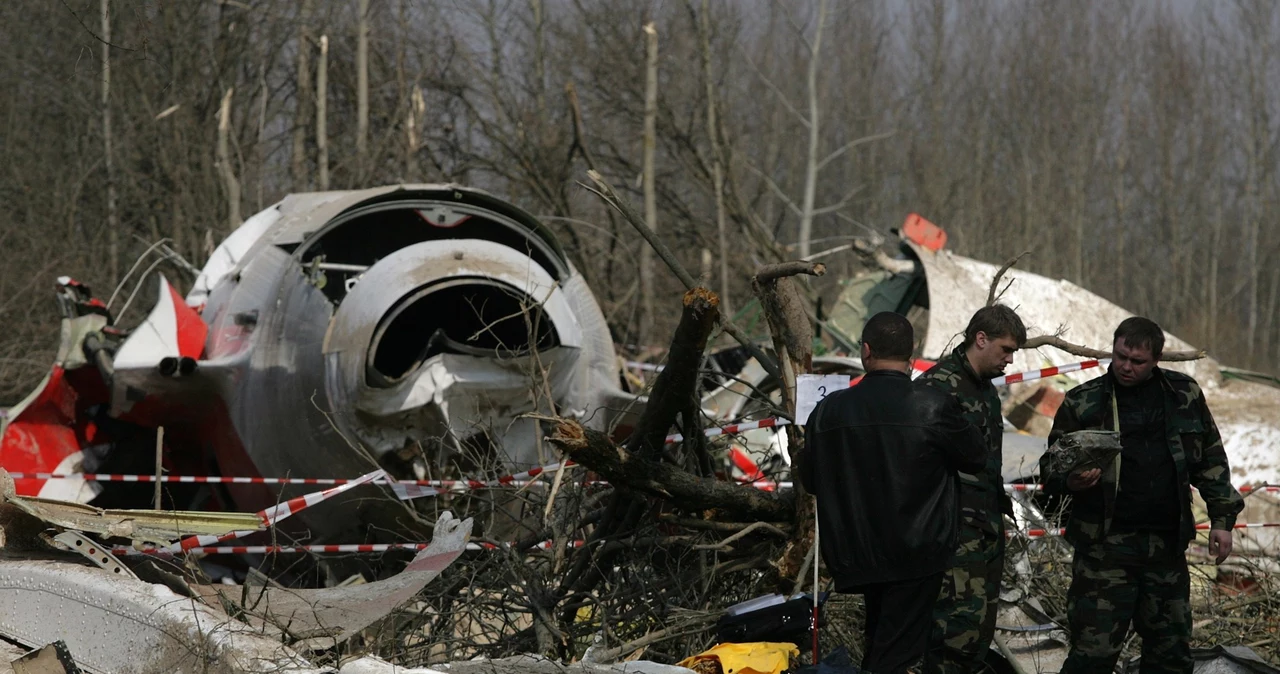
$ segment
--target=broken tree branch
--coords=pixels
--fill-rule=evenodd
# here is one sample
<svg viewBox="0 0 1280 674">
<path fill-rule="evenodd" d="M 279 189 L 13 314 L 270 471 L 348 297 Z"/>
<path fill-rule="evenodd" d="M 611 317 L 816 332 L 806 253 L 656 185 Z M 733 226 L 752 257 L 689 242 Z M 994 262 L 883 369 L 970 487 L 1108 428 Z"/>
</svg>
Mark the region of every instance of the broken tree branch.
<svg viewBox="0 0 1280 674">
<path fill-rule="evenodd" d="M 656 234 L 644 224 L 644 219 L 630 204 L 620 197 L 611 185 L 596 170 L 588 170 L 587 175 L 596 184 L 596 188 L 584 185 L 585 188 L 594 193 L 616 210 L 641 234 L 682 283 L 690 290 L 698 286 L 697 282 L 679 262 L 674 254 Z M 777 364 L 747 336 L 745 332 L 727 317 L 721 317 L 721 327 L 741 345 L 772 375 L 781 377 Z"/>
<path fill-rule="evenodd" d="M 1044 346 L 1052 346 L 1068 353 L 1084 358 L 1102 359 L 1112 357 L 1112 353 L 1107 350 L 1096 349 L 1070 343 L 1055 335 L 1043 335 L 1029 338 L 1022 348 L 1027 349 L 1032 349 Z M 1165 351 L 1158 360 L 1169 362 L 1183 362 L 1196 360 L 1206 357 L 1207 352 L 1203 350 L 1194 351 Z"/>
<path fill-rule="evenodd" d="M 997 272 L 994 277 L 990 286 L 985 306 L 990 306 L 996 303 L 1003 291 L 997 292 L 1000 281 L 1004 274 L 1018 262 L 1023 257 L 1030 254 L 1030 251 L 1025 251 L 1015 257 L 1008 260 Z"/>
<path fill-rule="evenodd" d="M 826 268 L 823 263 L 816 263 L 803 260 L 798 260 L 767 265 L 759 268 L 753 278 L 756 283 L 766 283 L 784 277 L 804 274 L 821 277 L 825 274 Z"/>
<path fill-rule="evenodd" d="M 658 376 L 649 397 L 649 403 L 628 443 L 628 451 L 646 459 L 657 460 L 665 444 L 665 438 L 679 413 L 689 409 L 691 401 L 696 401 L 699 379 L 699 370 L 709 337 L 719 317 L 719 299 L 713 292 L 704 288 L 693 288 L 684 295 L 682 316 L 671 342 L 666 365 Z"/>
<path fill-rule="evenodd" d="M 677 467 L 662 462 L 645 460 L 615 445 L 605 433 L 585 428 L 573 420 L 561 420 L 547 440 L 564 450 L 572 460 L 598 473 L 612 484 L 621 485 L 668 500 L 675 505 L 692 510 L 718 509 L 751 519 L 774 522 L 789 521 L 792 517 L 793 507 L 788 493 L 773 494 L 713 479 L 697 477 Z"/>
<path fill-rule="evenodd" d="M 658 642 L 699 633 L 703 630 L 713 621 L 714 616 L 706 616 L 683 625 L 666 627 L 646 634 L 639 638 L 625 643 L 616 647 L 602 650 L 594 655 L 592 662 L 606 663 L 611 662 L 619 657 Z"/>
<path fill-rule="evenodd" d="M 755 522 L 731 522 L 697 519 L 681 517 L 671 513 L 663 513 L 658 516 L 658 520 L 662 522 L 677 525 L 681 527 L 695 529 L 727 533 L 737 533 L 758 523 Z M 790 536 L 785 525 L 781 528 L 775 527 L 771 529 L 777 531 L 782 536 Z"/>
<path fill-rule="evenodd" d="M 762 521 L 758 521 L 751 524 L 744 528 L 740 531 L 714 544 L 693 545 L 693 549 L 698 550 L 704 549 L 709 550 L 728 551 L 732 550 L 731 544 L 760 529 L 763 529 L 772 534 L 785 538 L 788 534 L 772 524 Z"/>
<path fill-rule="evenodd" d="M 759 299 L 767 321 L 782 371 L 781 379 L 784 396 L 784 406 L 792 416 L 795 412 L 795 379 L 798 374 L 808 372 L 811 366 L 813 334 L 805 302 L 795 285 L 789 277 L 798 274 L 822 275 L 826 271 L 823 264 L 804 261 L 777 263 L 760 268 L 752 278 L 752 288 Z"/>
</svg>

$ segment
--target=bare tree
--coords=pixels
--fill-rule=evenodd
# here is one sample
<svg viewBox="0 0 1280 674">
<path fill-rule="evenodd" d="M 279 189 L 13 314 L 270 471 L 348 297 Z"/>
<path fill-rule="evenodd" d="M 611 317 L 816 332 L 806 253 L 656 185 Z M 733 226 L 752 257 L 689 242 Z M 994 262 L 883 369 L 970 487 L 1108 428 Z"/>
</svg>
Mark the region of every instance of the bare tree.
<svg viewBox="0 0 1280 674">
<path fill-rule="evenodd" d="M 658 111 L 658 35 L 653 23 L 648 23 L 643 28 L 646 41 L 646 71 L 644 103 L 643 156 L 643 186 L 645 222 L 651 231 L 658 232 L 655 165 L 657 115 Z M 654 319 L 654 289 L 653 252 L 648 246 L 641 248 L 640 263 L 640 288 L 641 300 L 640 341 L 644 345 L 650 335 Z"/>
<path fill-rule="evenodd" d="M 316 103 L 316 141 L 318 156 L 319 189 L 323 191 L 329 189 L 329 164 L 327 118 L 328 76 L 328 36 L 323 34 L 320 38 L 320 58 L 317 66 Z"/>
<path fill-rule="evenodd" d="M 715 91 L 712 67 L 710 1 L 703 0 L 699 17 L 702 63 L 706 89 L 707 134 L 710 147 L 712 170 L 712 188 L 714 194 L 718 250 L 721 312 L 731 316 L 729 269 L 730 252 L 728 246 L 724 191 L 725 184 L 723 152 L 720 141 L 720 129 L 717 121 L 716 104 L 717 97 Z"/>
<path fill-rule="evenodd" d="M 358 0 L 356 69 L 357 83 L 356 162 L 357 168 L 355 174 L 358 180 L 364 180 L 368 166 L 369 106 L 369 58 L 368 53 L 369 41 L 369 0 Z"/>
<path fill-rule="evenodd" d="M 242 221 L 240 211 L 241 187 L 232 163 L 230 148 L 231 122 L 231 112 L 233 89 L 228 89 L 222 99 L 219 112 L 217 152 L 218 156 L 218 167 L 222 177 L 226 194 L 228 218 L 228 232 L 234 230 Z"/>
<path fill-rule="evenodd" d="M 292 137 L 291 170 L 294 190 L 305 190 L 309 182 L 308 160 L 306 155 L 308 131 L 313 110 L 312 76 L 310 63 L 311 45 L 310 22 L 314 7 L 314 0 L 303 0 L 299 6 L 296 57 L 297 64 L 295 110 Z"/>
<path fill-rule="evenodd" d="M 116 185 L 115 164 L 112 140 L 112 122 L 110 93 L 111 77 L 111 33 L 110 0 L 101 0 L 102 54 L 101 103 L 103 150 L 103 159 L 106 176 L 106 211 L 109 242 L 109 281 L 114 286 L 119 281 L 120 247 L 119 242 L 120 224 L 116 206 Z"/>
</svg>

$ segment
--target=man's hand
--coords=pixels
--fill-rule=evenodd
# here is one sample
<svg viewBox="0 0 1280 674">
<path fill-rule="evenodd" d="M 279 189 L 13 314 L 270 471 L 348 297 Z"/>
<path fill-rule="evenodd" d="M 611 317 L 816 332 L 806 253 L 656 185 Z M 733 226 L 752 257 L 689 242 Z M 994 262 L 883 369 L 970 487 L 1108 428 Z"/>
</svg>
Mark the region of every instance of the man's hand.
<svg viewBox="0 0 1280 674">
<path fill-rule="evenodd" d="M 1070 474 L 1067 479 L 1067 485 L 1070 490 L 1075 491 L 1079 491 L 1093 487 L 1100 479 L 1102 472 L 1101 468 L 1095 468 L 1088 470 Z"/>
<path fill-rule="evenodd" d="M 1209 540 L 1209 551 L 1211 555 L 1215 555 L 1215 564 L 1220 564 L 1228 558 L 1232 551 L 1233 544 L 1231 531 L 1225 530 L 1215 529 L 1210 531 Z"/>
</svg>

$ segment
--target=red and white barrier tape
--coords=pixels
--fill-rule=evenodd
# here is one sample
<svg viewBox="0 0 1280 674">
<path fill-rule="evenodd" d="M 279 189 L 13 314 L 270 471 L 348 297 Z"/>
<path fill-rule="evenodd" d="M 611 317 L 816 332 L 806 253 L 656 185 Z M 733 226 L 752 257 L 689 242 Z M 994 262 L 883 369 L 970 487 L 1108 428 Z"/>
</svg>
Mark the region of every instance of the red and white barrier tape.
<svg viewBox="0 0 1280 674">
<path fill-rule="evenodd" d="M 1014 536 L 1022 534 L 1028 537 L 1044 537 L 1061 536 L 1065 535 L 1065 529 L 1060 528 L 1058 529 L 1034 529 L 1014 531 L 1008 531 L 1007 536 Z M 1234 530 L 1259 528 L 1275 528 L 1280 527 L 1280 522 L 1267 522 L 1263 523 L 1238 523 L 1233 526 Z M 1195 529 L 1199 531 L 1206 531 L 1211 529 L 1211 524 L 1207 523 L 1203 523 L 1195 525 Z"/>
<path fill-rule="evenodd" d="M 394 550 L 404 550 L 419 551 L 428 547 L 430 543 L 393 543 L 391 544 L 323 544 L 288 546 L 271 545 L 241 546 L 209 545 L 184 548 L 182 552 L 194 554 L 254 554 L 331 553 L 379 553 Z M 114 547 L 111 553 L 120 556 L 157 555 L 172 555 L 175 551 L 168 548 L 140 548 L 126 547 Z M 511 548 L 513 543 L 498 544 L 483 542 L 470 542 L 464 549 L 474 551 L 485 551 Z M 548 550 L 553 546 L 553 541 L 544 541 L 530 547 L 540 550 Z M 578 540 L 566 542 L 566 547 L 571 548 L 581 547 L 585 541 Z"/>
<path fill-rule="evenodd" d="M 576 465 L 571 461 L 565 461 L 490 480 L 390 480 L 384 477 L 376 480 L 324 478 L 268 478 L 256 477 L 182 476 L 160 475 L 158 480 L 169 483 L 293 484 L 316 485 L 325 484 L 352 486 L 355 481 L 388 484 L 401 500 L 437 495 L 442 490 L 457 492 L 482 489 L 529 486 L 537 476 Z M 1095 359 L 992 378 L 993 385 L 1002 386 L 1102 366 L 1110 363 L 1110 359 Z M 15 479 L 64 479 L 77 478 L 94 481 L 119 482 L 156 482 L 157 475 L 143 475 L 91 473 L 73 474 L 15 472 L 10 474 Z M 759 420 L 703 430 L 706 437 L 735 434 L 751 430 L 782 427 L 792 424 L 789 420 L 780 418 L 767 418 Z M 767 480 L 742 481 L 759 489 L 791 488 L 791 483 L 777 483 Z M 1011 492 L 1041 490 L 1039 484 L 1005 484 L 1005 490 Z M 1241 487 L 1240 491 L 1259 491 L 1280 492 L 1280 487 Z M 672 444 L 684 440 L 683 434 L 673 434 L 665 437 L 665 444 Z"/>
<path fill-rule="evenodd" d="M 362 484 L 386 478 L 386 473 L 382 470 L 374 471 L 342 485 L 318 492 L 301 495 L 266 509 L 257 513 L 265 526 L 270 526 L 306 508 L 319 503 Z"/>
<path fill-rule="evenodd" d="M 391 543 L 387 544 L 340 544 L 281 546 L 277 545 L 235 546 L 207 545 L 183 548 L 182 552 L 197 554 L 270 554 L 315 553 L 377 553 L 395 550 L 407 550 L 418 551 L 426 548 L 429 543 Z M 1025 530 L 1012 530 L 1005 532 L 1009 537 L 1021 535 L 1032 538 L 1063 536 L 1066 529 L 1059 528 L 1053 529 L 1033 528 Z M 111 550 L 116 555 L 163 555 L 172 554 L 177 551 L 166 548 L 148 548 L 116 547 Z M 514 543 L 471 542 L 465 548 L 472 551 L 487 551 L 512 548 Z M 1233 529 L 1280 528 L 1280 522 L 1240 523 L 1234 525 Z M 538 550 L 548 550 L 554 545 L 553 541 L 544 541 L 529 547 Z M 576 540 L 565 543 L 567 548 L 578 548 L 586 544 L 583 540 Z M 1205 523 L 1196 525 L 1196 529 L 1202 531 L 1209 530 L 1212 525 Z"/>
<path fill-rule="evenodd" d="M 277 478 L 161 475 L 159 481 L 163 483 L 214 483 L 237 484 L 320 485 L 346 485 L 359 478 Z M 522 487 L 542 482 L 502 478 L 502 480 L 400 480 L 396 481 L 376 480 L 371 484 L 379 484 L 433 487 L 443 490 L 461 491 L 497 487 Z M 83 479 L 87 481 L 153 483 L 157 481 L 155 475 L 109 474 L 105 473 L 69 473 L 11 472 L 13 479 Z M 544 467 L 542 472 L 548 472 L 548 467 Z M 574 465 L 571 461 L 566 465 Z"/>
<path fill-rule="evenodd" d="M 257 515 L 265 527 L 271 526 L 294 514 L 362 484 L 386 478 L 385 470 L 376 470 L 342 485 L 318 492 L 302 495 L 258 512 Z M 258 532 L 256 530 L 238 530 L 219 535 L 197 535 L 188 537 L 166 549 L 171 551 L 175 548 L 186 551 L 196 547 L 209 546 L 244 537 Z"/>
<path fill-rule="evenodd" d="M 494 480 L 373 480 L 370 484 L 389 485 L 401 500 L 436 495 L 442 492 L 460 493 L 472 490 L 503 488 L 521 488 L 546 484 L 541 481 L 530 478 L 578 465 L 571 461 L 564 461 Z M 161 482 L 191 483 L 196 482 L 250 484 L 316 485 L 327 484 L 347 485 L 358 479 L 324 478 L 267 478 L 178 476 L 162 475 Z M 87 473 L 81 474 L 25 473 L 10 473 L 14 479 L 65 479 L 78 478 L 97 481 L 132 482 L 155 482 L 155 475 L 132 475 Z M 766 490 L 793 488 L 793 481 L 777 482 L 765 479 L 739 481 L 744 485 Z M 1007 493 L 1042 491 L 1044 486 L 1038 483 L 1007 483 L 1002 486 Z M 1265 485 L 1255 486 L 1244 485 L 1236 487 L 1241 494 L 1252 492 L 1280 493 L 1280 486 Z M 582 483 L 587 486 L 608 486 L 608 481 L 593 480 Z M 737 433 L 744 425 L 725 427 Z M 787 420 L 777 420 L 779 425 L 785 425 Z M 710 429 L 720 431 L 725 429 Z"/>
<path fill-rule="evenodd" d="M 1095 359 L 1080 362 L 1045 368 L 1037 370 L 1011 374 L 993 378 L 991 381 L 994 386 L 1003 386 L 1021 382 L 1033 381 L 1039 379 L 1111 364 L 1111 359 Z"/>
<path fill-rule="evenodd" d="M 1268 485 L 1253 486 L 1246 485 L 1235 487 L 1235 491 L 1239 491 L 1241 495 L 1253 491 L 1265 491 L 1271 494 L 1280 494 L 1280 487 Z M 1037 482 L 1029 482 L 1025 483 L 1016 483 L 1016 485 L 1005 485 L 1005 491 L 1042 491 L 1045 486 Z M 1196 487 L 1191 488 L 1196 490 Z"/>
<path fill-rule="evenodd" d="M 540 480 L 514 478 L 521 476 L 539 475 L 578 465 L 571 461 L 565 461 L 523 473 L 494 480 L 407 480 L 392 481 L 378 480 L 369 483 L 390 485 L 402 500 L 434 495 L 443 492 L 461 493 L 465 491 L 501 488 L 521 488 L 546 484 Z M 203 482 L 216 483 L 304 485 L 331 484 L 346 485 L 355 479 L 325 478 L 254 478 L 171 476 L 161 476 L 161 482 Z M 16 479 L 61 479 L 80 478 L 88 480 L 126 482 L 154 482 L 155 475 L 81 474 L 29 473 L 10 473 Z M 767 490 L 793 488 L 793 481 L 778 482 L 761 479 L 739 481 L 744 485 Z M 1043 491 L 1043 485 L 1036 483 L 1007 483 L 1002 486 L 1007 493 Z M 1280 486 L 1265 485 L 1255 486 L 1236 486 L 1240 493 L 1259 492 L 1280 493 Z M 582 484 L 589 486 L 608 486 L 608 481 L 593 480 Z"/>
</svg>

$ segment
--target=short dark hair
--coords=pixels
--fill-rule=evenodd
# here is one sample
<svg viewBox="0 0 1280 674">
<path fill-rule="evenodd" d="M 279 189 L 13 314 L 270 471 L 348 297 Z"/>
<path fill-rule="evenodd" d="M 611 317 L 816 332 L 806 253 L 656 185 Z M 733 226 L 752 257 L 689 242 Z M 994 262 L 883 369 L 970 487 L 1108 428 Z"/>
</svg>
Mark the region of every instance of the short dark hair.
<svg viewBox="0 0 1280 674">
<path fill-rule="evenodd" d="M 863 344 L 869 348 L 871 358 L 898 361 L 909 361 L 914 349 L 913 327 L 907 318 L 894 312 L 886 311 L 872 316 L 864 326 L 861 338 Z"/>
<path fill-rule="evenodd" d="M 1159 359 L 1162 354 L 1164 343 L 1164 332 L 1157 323 L 1144 317 L 1134 316 L 1121 322 L 1114 332 L 1113 341 L 1122 339 L 1129 348 L 1149 348 L 1153 357 Z"/>
<path fill-rule="evenodd" d="M 1012 337 L 1019 347 L 1025 344 L 1027 337 L 1026 329 L 1021 319 L 1014 310 L 1003 304 L 994 304 L 975 311 L 966 329 L 963 345 L 966 349 L 975 342 L 978 332 L 982 332 L 992 339 L 996 339 L 1004 337 Z"/>
</svg>

